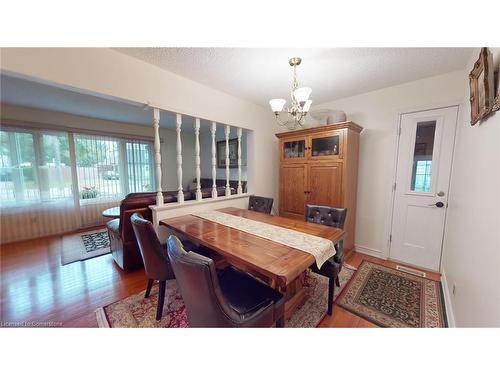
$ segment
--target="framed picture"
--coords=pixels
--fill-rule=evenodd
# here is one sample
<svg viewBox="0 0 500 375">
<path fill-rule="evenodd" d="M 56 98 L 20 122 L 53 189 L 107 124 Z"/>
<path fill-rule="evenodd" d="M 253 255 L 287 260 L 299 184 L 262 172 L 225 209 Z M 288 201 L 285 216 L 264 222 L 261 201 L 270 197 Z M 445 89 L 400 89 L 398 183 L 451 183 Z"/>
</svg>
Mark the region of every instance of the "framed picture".
<svg viewBox="0 0 500 375">
<path fill-rule="evenodd" d="M 229 168 L 238 168 L 238 142 L 237 138 L 229 139 Z M 226 168 L 226 141 L 217 141 L 217 168 Z"/>
<path fill-rule="evenodd" d="M 493 104 L 492 111 L 499 111 L 500 109 L 500 64 L 496 72 L 496 93 L 497 93 Z"/>
<path fill-rule="evenodd" d="M 478 59 L 469 75 L 470 91 L 471 117 L 471 125 L 475 125 L 480 120 L 484 118 L 492 111 L 494 96 L 493 92 L 494 88 L 493 70 L 491 64 L 491 55 L 487 48 L 482 48 Z"/>
</svg>

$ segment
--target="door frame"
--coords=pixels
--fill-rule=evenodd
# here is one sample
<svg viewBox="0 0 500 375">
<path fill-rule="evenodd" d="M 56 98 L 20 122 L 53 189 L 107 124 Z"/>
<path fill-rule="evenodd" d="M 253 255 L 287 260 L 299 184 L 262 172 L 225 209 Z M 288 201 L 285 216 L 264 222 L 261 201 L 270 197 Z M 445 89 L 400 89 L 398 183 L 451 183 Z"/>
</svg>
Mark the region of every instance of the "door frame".
<svg viewBox="0 0 500 375">
<path fill-rule="evenodd" d="M 425 105 L 413 107 L 398 111 L 394 118 L 393 137 L 393 144 L 392 171 L 390 183 L 390 189 L 387 195 L 387 202 L 390 209 L 386 215 L 385 228 L 384 234 L 386 239 L 386 248 L 384 254 L 383 253 L 385 259 L 390 259 L 392 241 L 391 243 L 392 226 L 395 200 L 395 191 L 394 187 L 397 176 L 397 170 L 400 138 L 399 134 L 403 115 L 427 111 L 436 110 L 453 107 L 457 108 L 456 126 L 454 132 L 453 147 L 449 180 L 451 183 L 451 178 L 455 156 L 456 143 L 459 121 L 464 106 L 463 101 L 457 100 L 451 102 L 438 105 L 425 106 Z M 441 269 L 442 253 L 443 242 L 446 230 L 448 212 L 446 209 L 444 224 L 443 237 L 441 240 L 441 247 L 440 264 L 439 269 Z"/>
</svg>

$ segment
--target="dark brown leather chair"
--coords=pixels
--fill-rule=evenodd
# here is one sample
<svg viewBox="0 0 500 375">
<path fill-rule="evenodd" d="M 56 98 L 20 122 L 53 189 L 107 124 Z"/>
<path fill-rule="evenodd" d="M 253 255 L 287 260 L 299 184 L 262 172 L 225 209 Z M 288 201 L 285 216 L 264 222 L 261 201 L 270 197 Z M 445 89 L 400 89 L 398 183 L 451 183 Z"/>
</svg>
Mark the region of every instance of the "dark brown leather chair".
<svg viewBox="0 0 500 375">
<path fill-rule="evenodd" d="M 170 236 L 167 241 L 169 258 L 177 280 L 179 288 L 186 306 L 190 327 L 270 327 L 276 322 L 277 327 L 284 327 L 284 297 L 276 291 L 248 274 L 239 271 L 232 267 L 228 267 L 217 273 L 213 260 L 193 252 L 186 252 L 181 243 L 175 236 Z"/>
<path fill-rule="evenodd" d="M 251 210 L 264 213 L 271 214 L 273 203 L 273 198 L 262 197 L 253 195 L 249 197 L 249 202 L 248 209 Z"/>
<path fill-rule="evenodd" d="M 138 242 L 139 247 L 148 281 L 145 298 L 149 297 L 151 289 L 155 280 L 159 280 L 159 290 L 157 311 L 156 316 L 156 320 L 161 320 L 163 309 L 166 290 L 166 281 L 175 278 L 165 247 L 161 245 L 151 221 L 145 220 L 139 213 L 134 213 L 131 217 L 132 227 Z"/>
<path fill-rule="evenodd" d="M 334 296 L 335 282 L 338 287 L 340 287 L 339 274 L 342 268 L 344 256 L 343 247 L 343 239 L 335 245 L 336 250 L 336 254 L 325 262 L 319 270 L 315 263 L 310 267 L 313 272 L 320 274 L 329 278 L 328 312 L 331 316 Z M 335 227 L 343 229 L 347 213 L 347 209 L 334 207 L 308 204 L 305 210 L 305 221 Z"/>
</svg>

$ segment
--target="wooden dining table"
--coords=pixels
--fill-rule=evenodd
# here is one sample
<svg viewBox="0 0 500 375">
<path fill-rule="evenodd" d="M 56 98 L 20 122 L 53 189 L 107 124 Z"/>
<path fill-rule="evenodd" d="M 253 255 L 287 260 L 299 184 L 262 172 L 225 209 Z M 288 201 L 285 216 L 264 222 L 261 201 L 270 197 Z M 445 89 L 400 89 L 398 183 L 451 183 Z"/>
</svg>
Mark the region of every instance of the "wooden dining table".
<svg viewBox="0 0 500 375">
<path fill-rule="evenodd" d="M 188 239 L 209 249 L 217 264 L 227 263 L 243 271 L 253 274 L 266 282 L 271 286 L 285 295 L 285 317 L 288 318 L 306 299 L 303 283 L 306 270 L 315 262 L 315 258 L 309 253 L 236 229 L 192 215 L 185 215 L 178 217 L 161 220 L 160 224 Z M 229 207 L 217 211 L 309 234 L 331 240 L 335 244 L 344 238 L 345 232 L 341 229 L 278 216 L 274 216 L 249 210 Z"/>
</svg>

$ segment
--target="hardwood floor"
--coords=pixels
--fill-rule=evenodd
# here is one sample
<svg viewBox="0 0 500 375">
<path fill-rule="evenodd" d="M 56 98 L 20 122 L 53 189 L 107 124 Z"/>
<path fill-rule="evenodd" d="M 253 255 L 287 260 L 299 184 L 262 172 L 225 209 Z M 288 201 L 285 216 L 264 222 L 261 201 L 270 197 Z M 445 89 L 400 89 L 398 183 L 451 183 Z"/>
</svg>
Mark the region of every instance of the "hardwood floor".
<svg viewBox="0 0 500 375">
<path fill-rule="evenodd" d="M 1 306 L 0 325 L 7 326 L 23 325 L 62 327 L 98 327 L 94 312 L 96 308 L 105 305 L 146 289 L 147 280 L 142 269 L 131 272 L 126 272 L 117 267 L 110 254 L 95 258 L 62 266 L 60 259 L 60 250 L 61 236 L 27 241 L 0 246 L 1 294 L 0 298 Z M 375 325 L 349 312 L 338 306 L 334 305 L 333 316 L 325 316 L 319 327 L 376 327 Z M 397 263 L 354 252 L 350 252 L 346 257 L 346 262 L 357 268 L 364 259 L 394 268 Z M 427 272 L 429 278 L 439 281 L 439 274 Z"/>
</svg>

